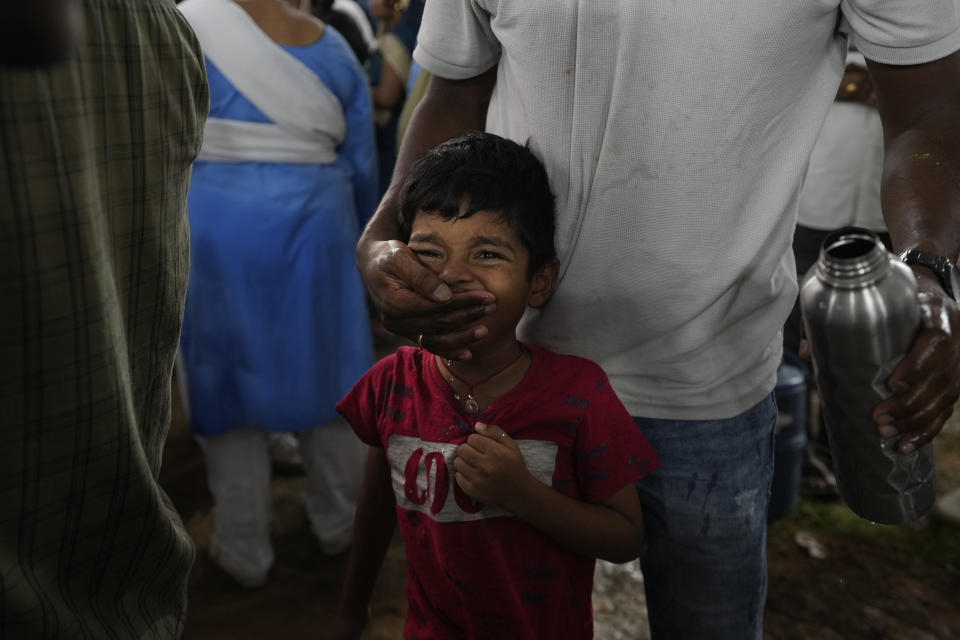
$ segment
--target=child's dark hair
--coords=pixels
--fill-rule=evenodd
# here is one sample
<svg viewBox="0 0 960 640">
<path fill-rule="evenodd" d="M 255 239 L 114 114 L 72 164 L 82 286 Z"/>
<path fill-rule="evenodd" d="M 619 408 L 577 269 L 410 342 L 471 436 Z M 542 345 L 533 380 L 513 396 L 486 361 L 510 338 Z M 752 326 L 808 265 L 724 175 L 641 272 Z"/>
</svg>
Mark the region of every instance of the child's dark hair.
<svg viewBox="0 0 960 640">
<path fill-rule="evenodd" d="M 498 212 L 524 243 L 529 253 L 528 277 L 557 256 L 554 245 L 555 221 L 554 199 L 544 167 L 528 148 L 494 134 L 478 132 L 468 132 L 439 145 L 415 163 L 401 190 L 399 220 L 404 239 L 408 241 L 416 214 L 421 211 L 439 215 L 446 220 L 468 217 L 479 211 Z"/>
</svg>

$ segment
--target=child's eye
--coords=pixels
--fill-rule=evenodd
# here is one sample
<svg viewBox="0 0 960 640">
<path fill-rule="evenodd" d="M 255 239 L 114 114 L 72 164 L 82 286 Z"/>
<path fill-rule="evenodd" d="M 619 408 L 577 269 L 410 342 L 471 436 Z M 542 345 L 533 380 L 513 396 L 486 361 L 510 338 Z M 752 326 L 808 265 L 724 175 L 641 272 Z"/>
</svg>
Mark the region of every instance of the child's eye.
<svg viewBox="0 0 960 640">
<path fill-rule="evenodd" d="M 480 250 L 477 255 L 478 258 L 482 260 L 494 260 L 503 259 L 503 255 L 497 252 L 489 250 Z"/>
<path fill-rule="evenodd" d="M 432 249 L 413 249 L 413 252 L 419 257 L 428 260 L 438 260 L 442 259 L 440 252 Z"/>
</svg>

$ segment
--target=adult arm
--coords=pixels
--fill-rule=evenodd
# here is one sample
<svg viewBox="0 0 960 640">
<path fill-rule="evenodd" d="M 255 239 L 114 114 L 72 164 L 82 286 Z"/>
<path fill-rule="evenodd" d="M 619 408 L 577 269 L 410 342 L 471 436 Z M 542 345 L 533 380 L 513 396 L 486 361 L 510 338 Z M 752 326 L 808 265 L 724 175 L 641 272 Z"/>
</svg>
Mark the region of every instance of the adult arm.
<svg viewBox="0 0 960 640">
<path fill-rule="evenodd" d="M 372 300 L 382 315 L 385 329 L 415 339 L 423 333 L 423 346 L 443 357 L 454 358 L 470 357 L 469 345 L 486 335 L 486 328 L 480 325 L 464 328 L 490 311 L 495 299 L 488 293 L 466 293 L 453 296 L 449 287 L 418 260 L 401 239 L 398 217 L 400 189 L 414 161 L 438 144 L 464 131 L 483 129 L 487 107 L 495 82 L 496 68 L 464 81 L 433 77 L 423 99 L 415 111 L 400 149 L 391 183 L 375 214 L 366 227 L 357 246 L 356 260 L 359 271 Z"/>
<path fill-rule="evenodd" d="M 396 522 L 396 507 L 388 461 L 383 448 L 371 447 L 366 462 L 364 480 L 358 500 L 354 526 L 354 534 L 346 571 L 346 575 L 332 638 L 336 640 L 358 639 L 367 621 L 371 596 L 394 531 Z"/>
<path fill-rule="evenodd" d="M 955 263 L 960 256 L 960 77 L 960 52 L 936 61 L 914 66 L 892 66 L 868 60 L 884 128 L 885 160 L 882 187 L 882 207 L 895 252 L 915 248 L 949 257 Z M 895 395 L 875 406 L 874 417 L 882 436 L 902 435 L 896 448 L 904 454 L 930 441 L 942 428 L 960 397 L 960 307 L 947 296 L 932 271 L 915 265 L 923 323 L 910 352 L 888 377 L 888 385 Z"/>
<path fill-rule="evenodd" d="M 0 65 L 25 66 L 48 65 L 64 59 L 74 45 L 78 21 L 76 0 L 7 0 L 0 11 Z"/>
<path fill-rule="evenodd" d="M 541 531 L 569 549 L 580 554 L 620 563 L 631 561 L 639 556 L 643 540 L 643 522 L 641 505 L 635 487 L 631 484 L 598 503 L 586 503 L 566 496 L 532 476 L 527 469 L 517 444 L 499 426 L 478 424 L 476 434 L 472 434 L 460 448 L 454 463 L 456 483 L 472 498 L 482 503 L 500 506 Z"/>
</svg>

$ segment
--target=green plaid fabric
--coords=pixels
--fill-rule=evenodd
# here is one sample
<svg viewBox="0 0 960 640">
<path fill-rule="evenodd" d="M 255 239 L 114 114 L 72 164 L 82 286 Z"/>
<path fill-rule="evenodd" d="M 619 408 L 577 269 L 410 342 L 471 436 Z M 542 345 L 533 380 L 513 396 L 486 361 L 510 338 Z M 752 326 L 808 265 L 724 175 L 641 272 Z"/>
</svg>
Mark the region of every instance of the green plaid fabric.
<svg viewBox="0 0 960 640">
<path fill-rule="evenodd" d="M 200 147 L 208 96 L 203 60 L 198 43 L 171 0 L 82 0 L 83 30 L 73 61 L 44 71 L 0 69 L 0 638 L 176 638 L 183 631 L 187 578 L 195 550 L 157 478 L 170 417 L 172 365 L 178 341 L 188 270 L 188 228 L 185 203 L 191 163 Z"/>
</svg>

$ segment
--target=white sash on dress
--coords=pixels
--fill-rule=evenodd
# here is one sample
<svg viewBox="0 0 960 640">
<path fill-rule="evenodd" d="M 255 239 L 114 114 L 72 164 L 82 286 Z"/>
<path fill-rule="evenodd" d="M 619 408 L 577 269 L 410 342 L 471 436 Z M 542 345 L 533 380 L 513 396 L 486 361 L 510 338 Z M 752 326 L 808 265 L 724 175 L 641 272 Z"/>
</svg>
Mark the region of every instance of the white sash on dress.
<svg viewBox="0 0 960 640">
<path fill-rule="evenodd" d="M 198 160 L 228 162 L 252 161 L 326 164 L 336 160 L 336 150 L 346 136 L 346 122 L 342 107 L 338 99 L 308 67 L 285 51 L 265 34 L 247 12 L 230 0 L 186 0 L 177 6 L 195 31 L 205 55 L 242 95 L 273 122 L 257 123 L 209 117 L 206 124 L 203 143 Z"/>
</svg>

